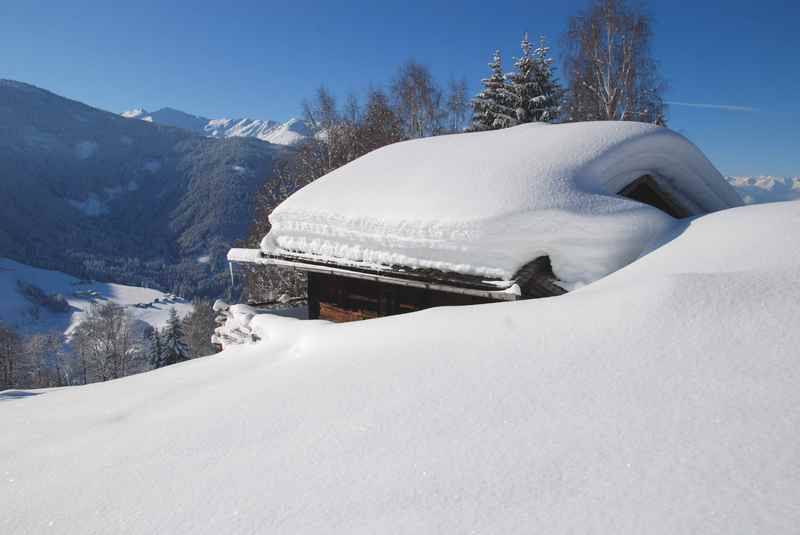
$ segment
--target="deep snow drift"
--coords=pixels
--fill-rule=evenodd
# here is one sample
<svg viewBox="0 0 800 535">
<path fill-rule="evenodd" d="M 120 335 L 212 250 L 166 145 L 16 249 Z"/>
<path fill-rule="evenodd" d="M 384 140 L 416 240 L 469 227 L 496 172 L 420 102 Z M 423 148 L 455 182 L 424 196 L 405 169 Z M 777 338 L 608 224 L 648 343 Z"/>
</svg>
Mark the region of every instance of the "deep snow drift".
<svg viewBox="0 0 800 535">
<path fill-rule="evenodd" d="M 342 325 L 277 318 L 253 320 L 264 340 L 213 356 L 112 382 L 56 390 L 0 401 L 0 502 L 0 533 L 628 533 L 632 534 L 721 533 L 795 534 L 800 521 L 800 306 L 800 234 L 785 229 L 800 228 L 800 202 L 738 208 L 705 216 L 675 231 L 659 249 L 605 279 L 567 295 L 546 299 L 427 311 Z"/>
<path fill-rule="evenodd" d="M 683 137 L 667 129 L 641 123 L 601 122 L 552 125 L 529 124 L 496 131 L 444 136 L 398 143 L 373 151 L 306 186 L 278 206 L 270 215 L 271 231 L 260 244 L 263 251 L 376 269 L 394 266 L 435 269 L 510 281 L 518 269 L 540 255 L 549 255 L 555 275 L 569 287 L 589 283 L 616 270 L 637 258 L 673 221 L 660 210 L 614 195 L 637 177 L 650 173 L 664 182 L 699 214 L 742 204 L 740 198 L 702 153 Z"/>
</svg>

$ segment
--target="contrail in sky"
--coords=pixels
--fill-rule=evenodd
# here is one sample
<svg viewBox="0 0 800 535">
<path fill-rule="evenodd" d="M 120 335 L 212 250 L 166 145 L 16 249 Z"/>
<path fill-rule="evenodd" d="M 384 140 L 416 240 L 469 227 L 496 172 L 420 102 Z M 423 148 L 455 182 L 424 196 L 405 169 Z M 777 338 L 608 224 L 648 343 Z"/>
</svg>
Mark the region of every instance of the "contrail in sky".
<svg viewBox="0 0 800 535">
<path fill-rule="evenodd" d="M 701 108 L 716 109 L 730 111 L 753 112 L 761 111 L 757 108 L 745 106 L 728 105 L 724 105 L 701 103 L 694 103 L 674 101 L 667 101 L 664 103 L 671 105 L 691 107 Z"/>
</svg>

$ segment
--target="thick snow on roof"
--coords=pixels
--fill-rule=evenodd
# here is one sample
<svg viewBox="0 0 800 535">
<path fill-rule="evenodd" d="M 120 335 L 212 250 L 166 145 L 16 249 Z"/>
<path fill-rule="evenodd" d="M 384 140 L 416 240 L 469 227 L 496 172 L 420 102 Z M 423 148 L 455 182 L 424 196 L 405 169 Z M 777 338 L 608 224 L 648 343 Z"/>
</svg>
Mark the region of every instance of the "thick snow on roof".
<svg viewBox="0 0 800 535">
<path fill-rule="evenodd" d="M 395 144 L 375 151 L 332 172 L 297 192 L 275 209 L 270 217 L 272 229 L 262 242 L 264 252 L 289 251 L 341 263 L 432 268 L 509 281 L 521 266 L 541 255 L 550 255 L 556 276 L 568 283 L 590 282 L 634 260 L 673 220 L 659 210 L 614 195 L 644 173 L 654 175 L 698 214 L 740 205 L 740 198 L 702 153 L 683 137 L 667 129 L 641 123 L 621 122 L 597 122 L 556 125 L 530 124 L 498 131 L 444 136 Z"/>
<path fill-rule="evenodd" d="M 800 202 L 736 208 L 683 223 L 670 242 L 604 280 L 558 298 L 447 308 L 347 324 L 256 316 L 250 324 L 262 341 L 216 355 L 105 383 L 46 391 L 37 395 L 0 394 L 0 532 L 5 533 L 608 533 L 620 534 L 733 533 L 789 534 L 800 525 L 800 364 L 800 233 Z"/>
</svg>

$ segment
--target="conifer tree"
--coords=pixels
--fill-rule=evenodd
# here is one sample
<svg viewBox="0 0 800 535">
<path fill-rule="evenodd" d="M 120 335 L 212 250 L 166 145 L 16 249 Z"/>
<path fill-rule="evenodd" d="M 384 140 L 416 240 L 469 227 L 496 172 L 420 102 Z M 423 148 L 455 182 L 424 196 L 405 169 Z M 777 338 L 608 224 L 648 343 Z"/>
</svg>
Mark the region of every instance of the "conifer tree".
<svg viewBox="0 0 800 535">
<path fill-rule="evenodd" d="M 216 325 L 215 319 L 216 315 L 213 309 L 210 301 L 202 299 L 195 299 L 193 302 L 193 308 L 191 312 L 185 316 L 182 322 L 184 330 L 184 339 L 190 354 L 191 358 L 195 358 L 210 355 L 217 352 L 211 341 Z"/>
<path fill-rule="evenodd" d="M 536 75 L 536 66 L 532 53 L 532 46 L 528 39 L 528 34 L 525 32 L 521 45 L 522 54 L 515 62 L 516 71 L 508 75 L 509 83 L 509 90 L 512 97 L 516 121 L 521 124 L 533 121 L 533 99 L 538 95 Z"/>
<path fill-rule="evenodd" d="M 553 75 L 552 59 L 548 57 L 549 49 L 545 43 L 544 37 L 540 37 L 540 46 L 534 50 L 526 32 L 521 43 L 522 54 L 515 63 L 516 71 L 508 75 L 509 82 L 509 91 L 512 97 L 516 120 L 518 124 L 533 122 L 551 122 L 557 118 L 560 110 L 561 91 Z"/>
<path fill-rule="evenodd" d="M 153 328 L 150 338 L 150 342 L 148 359 L 150 364 L 153 368 L 159 368 L 163 366 L 163 361 L 161 337 L 158 328 Z"/>
<path fill-rule="evenodd" d="M 161 336 L 162 354 L 161 358 L 162 366 L 170 365 L 187 360 L 189 360 L 189 351 L 185 343 L 182 325 L 181 321 L 173 307 L 170 314 L 167 324 Z"/>
<path fill-rule="evenodd" d="M 494 54 L 492 61 L 489 65 L 491 72 L 490 77 L 482 80 L 483 90 L 472 100 L 473 110 L 473 118 L 467 131 L 480 131 L 504 128 L 517 124 L 511 96 L 506 83 L 506 76 L 503 72 L 500 53 L 498 49 Z"/>
<path fill-rule="evenodd" d="M 553 60 L 549 56 L 550 49 L 546 44 L 545 36 L 540 36 L 539 45 L 534 51 L 534 57 L 537 93 L 533 101 L 532 111 L 533 121 L 552 122 L 558 119 L 561 112 L 564 93 L 554 73 Z"/>
</svg>

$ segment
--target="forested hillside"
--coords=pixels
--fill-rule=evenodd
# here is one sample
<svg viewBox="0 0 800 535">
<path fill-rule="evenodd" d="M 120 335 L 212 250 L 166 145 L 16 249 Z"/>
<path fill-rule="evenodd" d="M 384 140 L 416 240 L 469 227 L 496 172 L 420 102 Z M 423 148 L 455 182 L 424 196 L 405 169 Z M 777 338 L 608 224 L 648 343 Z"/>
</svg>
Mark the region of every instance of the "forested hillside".
<svg viewBox="0 0 800 535">
<path fill-rule="evenodd" d="M 272 173 L 273 163 L 291 150 L 251 138 L 210 139 L 181 129 L 121 117 L 22 83 L 2 79 L 0 83 L 0 256 L 85 277 L 163 289 L 185 296 L 221 294 L 226 288 L 224 255 L 233 241 L 245 234 L 253 215 L 253 194 Z"/>
</svg>

